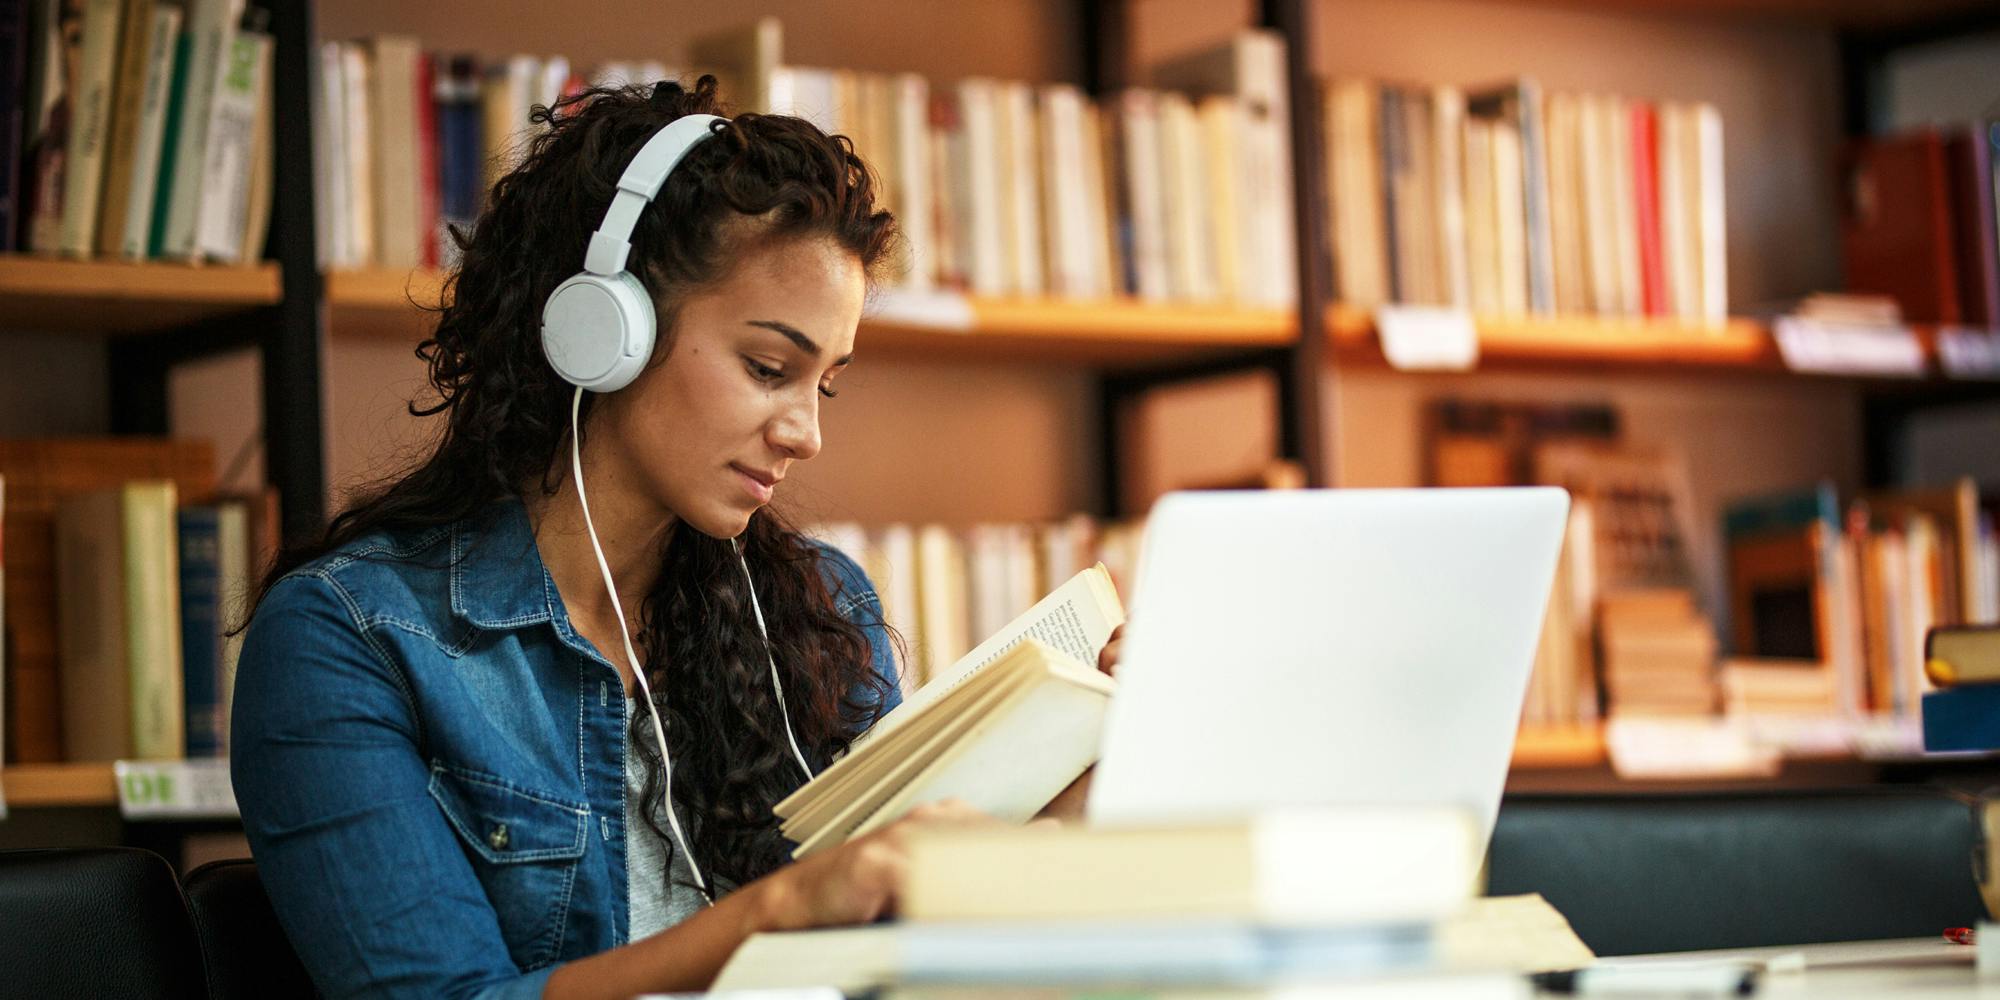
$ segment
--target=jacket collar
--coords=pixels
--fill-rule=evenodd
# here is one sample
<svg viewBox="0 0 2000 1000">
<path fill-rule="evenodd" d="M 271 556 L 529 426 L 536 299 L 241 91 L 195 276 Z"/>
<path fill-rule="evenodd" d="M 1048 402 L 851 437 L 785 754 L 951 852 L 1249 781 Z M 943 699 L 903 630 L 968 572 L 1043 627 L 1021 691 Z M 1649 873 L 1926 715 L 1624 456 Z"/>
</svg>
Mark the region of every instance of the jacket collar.
<svg viewBox="0 0 2000 1000">
<path fill-rule="evenodd" d="M 506 629 L 554 621 L 560 616 L 553 581 L 542 562 L 523 502 L 511 496 L 486 511 L 452 524 L 449 593 L 453 613 L 479 628 Z"/>
</svg>

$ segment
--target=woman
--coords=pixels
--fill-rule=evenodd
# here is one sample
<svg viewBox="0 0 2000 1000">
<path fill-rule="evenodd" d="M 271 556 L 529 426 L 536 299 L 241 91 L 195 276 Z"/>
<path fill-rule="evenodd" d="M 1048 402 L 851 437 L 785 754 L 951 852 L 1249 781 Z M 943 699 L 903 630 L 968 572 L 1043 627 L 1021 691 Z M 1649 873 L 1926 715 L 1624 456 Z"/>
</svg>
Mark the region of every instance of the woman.
<svg viewBox="0 0 2000 1000">
<path fill-rule="evenodd" d="M 791 466 L 819 452 L 818 409 L 851 357 L 869 276 L 888 264 L 895 231 L 851 145 L 795 118 L 747 115 L 708 129 L 637 218 L 626 268 L 643 282 L 658 314 L 659 342 L 629 387 L 600 395 L 575 389 L 552 369 L 539 338 L 545 300 L 578 266 L 628 161 L 670 121 L 717 110 L 713 79 L 695 87 L 596 91 L 558 104 L 469 237 L 435 336 L 420 348 L 439 396 L 444 428 L 429 458 L 338 515 L 319 544 L 286 554 L 267 581 L 250 625 L 235 686 L 232 771 L 246 830 L 276 911 L 315 980 L 328 995 L 587 997 L 705 988 L 737 943 L 756 931 L 869 921 L 893 910 L 902 836 L 913 823 L 965 819 L 963 806 L 934 806 L 873 835 L 791 865 L 770 808 L 899 701 L 889 635 L 872 585 L 846 556 L 802 539 L 766 506 Z"/>
</svg>

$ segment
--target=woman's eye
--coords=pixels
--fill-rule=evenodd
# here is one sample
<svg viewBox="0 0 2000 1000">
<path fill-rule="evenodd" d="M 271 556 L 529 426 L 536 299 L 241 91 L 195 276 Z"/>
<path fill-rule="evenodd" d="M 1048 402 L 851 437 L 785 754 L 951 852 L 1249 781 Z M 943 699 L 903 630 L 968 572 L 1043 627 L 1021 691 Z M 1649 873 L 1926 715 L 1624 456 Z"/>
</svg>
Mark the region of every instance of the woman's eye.
<svg viewBox="0 0 2000 1000">
<path fill-rule="evenodd" d="M 821 385 L 817 389 L 823 397 L 829 399 L 835 398 L 839 395 L 838 391 L 829 385 Z"/>
<path fill-rule="evenodd" d="M 782 370 L 765 365 L 753 360 L 745 360 L 754 377 L 761 381 L 768 382 L 775 381 L 783 376 Z"/>
</svg>

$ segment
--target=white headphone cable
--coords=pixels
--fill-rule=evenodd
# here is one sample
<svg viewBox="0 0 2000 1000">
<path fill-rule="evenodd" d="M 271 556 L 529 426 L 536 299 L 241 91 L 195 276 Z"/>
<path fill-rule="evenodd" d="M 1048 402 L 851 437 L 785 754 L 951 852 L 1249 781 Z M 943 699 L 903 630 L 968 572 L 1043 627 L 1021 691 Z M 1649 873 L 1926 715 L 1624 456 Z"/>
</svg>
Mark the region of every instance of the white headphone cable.
<svg viewBox="0 0 2000 1000">
<path fill-rule="evenodd" d="M 780 707 L 790 748 L 807 781 L 811 781 L 814 776 L 798 745 L 791 722 L 767 627 L 739 539 L 731 539 L 732 548 L 736 555 L 749 593 L 754 616 L 764 641 L 768 663 L 776 697 Z"/>
<path fill-rule="evenodd" d="M 580 403 L 584 390 L 580 385 L 575 391 L 572 403 L 572 474 L 594 553 L 615 611 L 627 661 L 642 690 L 662 759 L 665 804 L 670 829 L 704 898 L 712 905 L 713 895 L 689 848 L 687 839 L 678 821 L 671 789 L 672 767 L 661 721 L 643 668 L 636 655 L 608 563 L 595 532 L 586 497 L 580 455 Z"/>
</svg>

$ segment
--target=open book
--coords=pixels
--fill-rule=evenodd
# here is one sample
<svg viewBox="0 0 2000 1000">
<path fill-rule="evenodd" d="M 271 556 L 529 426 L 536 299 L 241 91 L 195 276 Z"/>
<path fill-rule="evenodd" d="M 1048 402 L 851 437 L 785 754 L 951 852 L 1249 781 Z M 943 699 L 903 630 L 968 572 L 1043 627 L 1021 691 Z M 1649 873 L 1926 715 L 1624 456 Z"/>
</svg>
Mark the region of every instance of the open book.
<svg viewBox="0 0 2000 1000">
<path fill-rule="evenodd" d="M 884 826 L 920 805 L 954 797 L 1007 822 L 1023 822 L 1031 817 L 1095 762 L 1113 682 L 1094 668 L 1098 654 L 1125 614 L 1105 566 L 1099 564 L 1076 575 L 970 653 L 942 671 L 857 740 L 847 755 L 774 807 L 784 835 L 799 845 L 794 856 L 802 857 Z"/>
</svg>

